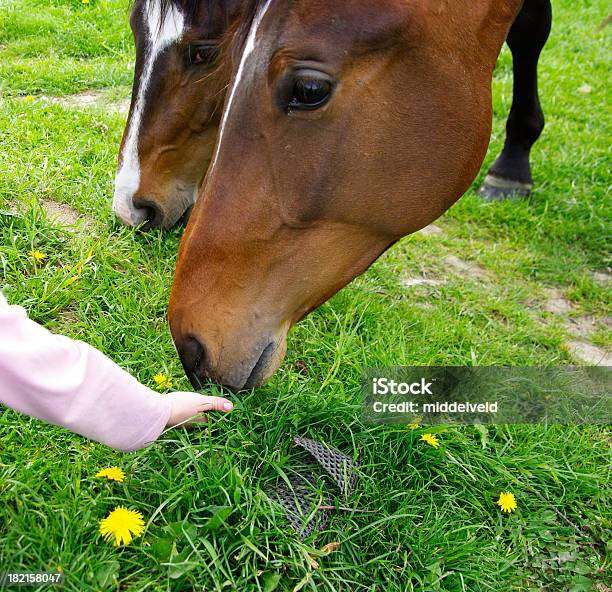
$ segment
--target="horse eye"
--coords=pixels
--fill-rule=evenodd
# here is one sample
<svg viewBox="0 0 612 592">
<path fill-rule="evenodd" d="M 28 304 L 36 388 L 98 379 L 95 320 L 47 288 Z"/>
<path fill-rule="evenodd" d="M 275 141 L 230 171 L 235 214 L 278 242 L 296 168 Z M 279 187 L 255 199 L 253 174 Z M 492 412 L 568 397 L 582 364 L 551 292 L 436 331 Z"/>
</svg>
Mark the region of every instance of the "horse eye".
<svg viewBox="0 0 612 592">
<path fill-rule="evenodd" d="M 199 65 L 212 65 L 217 59 L 219 51 L 217 46 L 210 44 L 202 44 L 198 45 L 190 45 L 188 53 L 188 61 L 190 65 L 198 66 Z"/>
<path fill-rule="evenodd" d="M 327 103 L 332 94 L 333 88 L 333 84 L 329 79 L 311 75 L 312 76 L 305 76 L 294 79 L 290 100 L 287 103 L 287 110 L 313 110 L 318 109 Z"/>
</svg>

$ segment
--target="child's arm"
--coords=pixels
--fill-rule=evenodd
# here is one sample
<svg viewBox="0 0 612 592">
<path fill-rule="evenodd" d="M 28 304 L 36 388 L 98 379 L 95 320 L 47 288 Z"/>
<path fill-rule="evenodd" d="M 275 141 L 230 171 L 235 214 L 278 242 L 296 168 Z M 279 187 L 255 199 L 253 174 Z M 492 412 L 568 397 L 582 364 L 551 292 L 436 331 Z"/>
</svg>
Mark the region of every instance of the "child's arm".
<svg viewBox="0 0 612 592">
<path fill-rule="evenodd" d="M 16 410 L 63 427 L 114 448 L 126 451 L 137 450 L 156 440 L 166 425 L 181 417 L 180 409 L 173 408 L 173 401 L 181 401 L 175 397 L 156 393 L 143 385 L 96 349 L 82 342 L 52 334 L 43 327 L 28 319 L 24 309 L 16 306 L 8 306 L 0 293 L 0 402 Z M 227 400 L 205 397 L 194 394 L 180 394 L 183 402 L 188 400 L 194 413 L 212 408 L 228 410 Z M 207 408 L 201 406 L 205 399 L 208 403 Z M 190 417 L 184 413 L 182 418 Z"/>
</svg>

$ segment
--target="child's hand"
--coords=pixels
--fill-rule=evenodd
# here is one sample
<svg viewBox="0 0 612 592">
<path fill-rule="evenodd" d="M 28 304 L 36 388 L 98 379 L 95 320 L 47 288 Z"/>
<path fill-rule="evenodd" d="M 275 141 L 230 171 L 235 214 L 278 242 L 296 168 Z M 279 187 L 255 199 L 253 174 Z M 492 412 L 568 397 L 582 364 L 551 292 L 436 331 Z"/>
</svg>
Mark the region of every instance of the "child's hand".
<svg viewBox="0 0 612 592">
<path fill-rule="evenodd" d="M 206 422 L 206 417 L 200 414 L 202 414 L 212 410 L 226 412 L 232 411 L 233 405 L 229 400 L 224 398 L 211 396 L 207 396 L 192 392 L 173 392 L 164 396 L 171 400 L 172 411 L 166 427 L 172 427 L 187 421 L 186 425 L 197 422 Z"/>
</svg>

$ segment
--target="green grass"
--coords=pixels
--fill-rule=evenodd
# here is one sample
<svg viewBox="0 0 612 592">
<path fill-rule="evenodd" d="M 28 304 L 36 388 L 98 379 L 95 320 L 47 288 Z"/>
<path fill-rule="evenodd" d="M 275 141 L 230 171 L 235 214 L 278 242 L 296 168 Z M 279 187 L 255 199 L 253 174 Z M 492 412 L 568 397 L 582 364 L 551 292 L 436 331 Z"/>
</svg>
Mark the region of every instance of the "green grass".
<svg viewBox="0 0 612 592">
<path fill-rule="evenodd" d="M 548 126 L 532 154 L 536 189 L 527 200 L 485 205 L 471 192 L 440 220 L 441 235 L 408 237 L 377 262 L 370 270 L 300 324 L 291 335 L 287 361 L 267 386 L 241 396 L 232 415 L 211 420 L 209 431 L 171 431 L 148 450 L 125 456 L 9 410 L 0 411 L 0 570 L 64 569 L 67 590 L 236 590 L 503 591 L 507 590 L 588 591 L 611 581 L 610 430 L 601 426 L 560 426 L 434 427 L 443 446 L 436 450 L 418 441 L 423 429 L 364 425 L 360 419 L 359 373 L 364 365 L 426 364 L 509 365 L 566 364 L 575 362 L 566 345 L 572 339 L 564 316 L 545 312 L 546 288 L 558 288 L 573 305 L 569 317 L 593 316 L 598 328 L 587 340 L 610 349 L 610 289 L 592 274 L 610 266 L 609 49 L 610 31 L 595 32 L 610 7 L 602 0 L 558 1 L 552 37 L 542 56 L 540 86 Z M 157 371 L 169 372 L 178 388 L 188 389 L 167 329 L 166 310 L 180 230 L 141 236 L 115 223 L 109 209 L 116 157 L 124 116 L 100 108 L 81 110 L 50 104 L 38 95 L 57 96 L 98 88 L 112 101 L 129 93 L 133 52 L 125 4 L 118 1 L 15 0 L 0 4 L 0 210 L 22 201 L 23 217 L 0 215 L 0 280 L 10 301 L 24 305 L 33 318 L 55 331 L 93 343 L 150 386 Z M 326 531 L 301 544 L 264 493 L 296 462 L 291 440 L 297 434 L 314 437 L 364 459 L 357 490 L 345 504 L 373 513 L 334 516 Z M 97 535 L 98 521 L 118 503 L 143 511 L 148 531 L 128 548 L 116 550 Z M 504 49 L 494 81 L 494 134 L 483 172 L 499 151 L 511 95 L 511 59 Z M 67 203 L 89 219 L 74 232 L 49 222 L 39 204 L 41 199 Z M 117 463 L 129 473 L 125 485 L 108 485 L 93 478 L 99 468 Z M 478 278 L 449 273 L 445 258 L 451 254 L 483 267 Z M 518 495 L 517 513 L 503 517 L 493 502 L 506 488 Z M 403 287 L 401 279 L 420 275 L 445 281 L 437 286 Z M 40 248 L 49 258 L 36 268 L 27 252 Z M 74 283 L 75 265 L 93 251 L 93 258 Z M 324 544 L 340 541 L 339 550 L 320 558 Z M 584 83 L 592 87 L 590 94 L 578 92 Z"/>
</svg>

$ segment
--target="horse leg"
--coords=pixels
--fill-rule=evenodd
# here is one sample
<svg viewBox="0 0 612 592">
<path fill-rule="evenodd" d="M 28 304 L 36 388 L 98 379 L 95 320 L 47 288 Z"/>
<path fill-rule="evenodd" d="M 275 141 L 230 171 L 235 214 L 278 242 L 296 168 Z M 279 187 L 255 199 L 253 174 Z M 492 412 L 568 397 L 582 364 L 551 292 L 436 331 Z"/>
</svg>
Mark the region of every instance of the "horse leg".
<svg viewBox="0 0 612 592">
<path fill-rule="evenodd" d="M 513 86 L 513 100 L 506 128 L 506 138 L 504 147 L 502 152 L 488 172 L 480 192 L 485 199 L 491 201 L 528 195 L 533 186 L 529 158 L 531 148 L 541 134 L 544 127 L 544 118 L 538 95 L 537 67 L 540 54 L 548 38 L 551 29 L 552 13 L 550 0 L 525 0 L 524 4 L 509 32 L 507 42 L 512 52 L 514 81 Z"/>
</svg>

